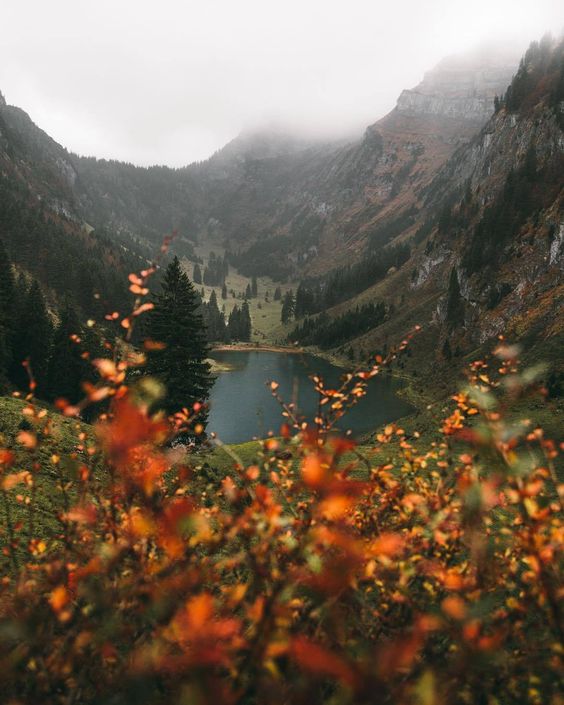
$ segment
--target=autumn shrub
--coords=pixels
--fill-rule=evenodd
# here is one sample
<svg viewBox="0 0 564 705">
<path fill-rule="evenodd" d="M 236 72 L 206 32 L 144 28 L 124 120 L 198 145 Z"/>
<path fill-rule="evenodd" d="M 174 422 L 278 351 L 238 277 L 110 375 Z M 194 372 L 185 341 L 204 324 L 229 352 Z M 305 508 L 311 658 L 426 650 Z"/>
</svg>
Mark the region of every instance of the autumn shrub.
<svg viewBox="0 0 564 705">
<path fill-rule="evenodd" d="M 8 447 L 0 452 L 3 556 L 0 602 L 0 690 L 3 702 L 23 705 L 84 703 L 170 705 L 377 703 L 434 705 L 456 703 L 560 703 L 559 686 L 562 673 L 562 491 L 554 465 L 559 449 L 533 422 L 511 420 L 512 403 L 536 389 L 533 373 L 519 371 L 516 350 L 502 343 L 493 362 L 476 361 L 469 370 L 468 384 L 453 399 L 451 413 L 442 423 L 442 442 L 430 442 L 391 423 L 376 434 L 370 454 L 334 427 L 388 360 L 377 359 L 371 367 L 346 375 L 340 389 L 328 389 L 320 378 L 312 378 L 320 397 L 317 417 L 305 421 L 293 405 L 283 403 L 281 435 L 264 440 L 259 463 L 246 467 L 234 456 L 232 472 L 220 476 L 201 469 L 201 456 L 174 447 L 170 440 L 190 422 L 195 410 L 187 408 L 170 419 L 148 414 L 156 389 L 147 381 L 126 385 L 128 365 L 142 363 L 139 355 L 94 361 L 102 380 L 87 387 L 87 399 L 111 399 L 110 409 L 96 424 L 94 437 L 82 434 L 76 453 L 41 464 L 32 460 L 51 432 L 48 417 L 29 398 L 25 411 L 29 427 L 17 436 L 27 464 Z M 50 472 L 59 498 L 47 504 L 34 491 L 36 477 Z M 60 402 L 61 410 L 71 416 L 81 409 Z"/>
</svg>

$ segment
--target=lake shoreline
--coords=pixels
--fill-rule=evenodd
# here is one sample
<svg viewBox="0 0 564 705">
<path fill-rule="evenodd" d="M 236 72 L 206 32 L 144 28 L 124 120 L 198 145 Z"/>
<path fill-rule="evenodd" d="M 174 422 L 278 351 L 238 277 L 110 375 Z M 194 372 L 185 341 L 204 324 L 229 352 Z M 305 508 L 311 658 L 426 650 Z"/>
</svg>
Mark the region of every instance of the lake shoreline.
<svg viewBox="0 0 564 705">
<path fill-rule="evenodd" d="M 302 347 L 253 342 L 247 343 L 241 342 L 232 344 L 222 344 L 212 345 L 211 352 L 270 352 L 290 354 L 307 354 L 321 359 L 346 372 L 351 372 L 359 366 L 334 352 L 322 350 L 315 346 Z M 415 379 L 411 376 L 388 367 L 382 369 L 382 375 L 386 375 L 404 382 L 403 387 L 397 390 L 396 394 L 407 401 L 418 412 L 423 411 L 430 402 L 425 394 L 415 391 L 414 386 Z M 236 368 L 231 364 L 218 363 L 212 359 L 213 372 L 218 373 L 231 371 Z"/>
<path fill-rule="evenodd" d="M 293 346 L 287 346 L 256 343 L 236 343 L 232 344 L 223 344 L 213 345 L 210 352 L 271 352 L 295 354 L 302 354 L 308 352 L 310 352 L 304 348 Z"/>
</svg>

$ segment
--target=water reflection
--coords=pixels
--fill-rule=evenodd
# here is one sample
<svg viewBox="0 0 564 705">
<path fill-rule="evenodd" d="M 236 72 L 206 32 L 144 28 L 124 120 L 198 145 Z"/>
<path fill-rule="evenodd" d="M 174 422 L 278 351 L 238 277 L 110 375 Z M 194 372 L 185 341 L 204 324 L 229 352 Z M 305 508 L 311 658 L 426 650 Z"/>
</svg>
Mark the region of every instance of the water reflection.
<svg viewBox="0 0 564 705">
<path fill-rule="evenodd" d="M 317 411 L 318 397 L 309 378 L 310 374 L 318 374 L 331 386 L 337 385 L 343 371 L 327 362 L 310 355 L 273 352 L 231 351 L 216 351 L 211 355 L 218 363 L 232 366 L 231 371 L 219 373 L 210 397 L 210 413 L 208 430 L 216 432 L 224 442 L 235 443 L 265 436 L 268 431 L 278 432 L 282 421 L 280 406 L 272 396 L 267 384 L 271 379 L 279 383 L 279 393 L 284 400 L 296 402 L 301 412 L 311 419 Z M 370 381 L 367 396 L 345 416 L 341 424 L 343 430 L 350 428 L 354 434 L 364 433 L 408 413 L 412 408 L 395 394 L 400 385 L 392 378 L 378 377 Z"/>
</svg>

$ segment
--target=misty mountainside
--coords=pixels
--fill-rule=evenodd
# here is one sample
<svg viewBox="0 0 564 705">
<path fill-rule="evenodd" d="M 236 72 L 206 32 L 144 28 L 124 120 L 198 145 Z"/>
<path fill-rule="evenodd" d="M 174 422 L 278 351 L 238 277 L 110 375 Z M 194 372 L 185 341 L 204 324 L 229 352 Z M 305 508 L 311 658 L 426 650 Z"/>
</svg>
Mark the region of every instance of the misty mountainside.
<svg viewBox="0 0 564 705">
<path fill-rule="evenodd" d="M 413 91 L 403 91 L 393 112 L 367 129 L 361 138 L 352 142 L 330 142 L 289 136 L 279 129 L 265 129 L 242 134 L 206 161 L 176 170 L 158 167 L 143 169 L 104 160 L 73 158 L 72 165 L 78 176 L 74 191 L 80 211 L 89 222 L 108 224 L 150 238 L 161 238 L 162 232 L 176 226 L 182 238 L 197 241 L 209 239 L 220 242 L 229 250 L 242 255 L 237 262 L 243 273 L 293 278 L 299 273 L 328 271 L 339 256 L 362 258 L 367 243 L 382 243 L 405 222 L 414 223 L 414 210 L 418 208 L 418 194 L 459 145 L 472 137 L 492 113 L 494 98 L 505 90 L 517 65 L 517 59 L 490 50 L 473 56 L 442 61 Z"/>
<path fill-rule="evenodd" d="M 8 106 L 0 93 L 0 237 L 9 260 L 27 287 L 33 279 L 40 283 L 53 312 L 66 297 L 86 316 L 100 316 L 123 305 L 128 297 L 127 274 L 146 264 L 148 253 L 124 232 L 121 236 L 102 227 L 94 229 L 85 222 L 77 208 L 73 188 L 77 177 L 72 168 L 69 153 L 34 124 L 26 113 L 16 107 Z"/>
<path fill-rule="evenodd" d="M 304 318 L 303 305 L 297 309 L 302 317 L 289 337 L 303 343 L 331 340 L 325 347 L 350 346 L 350 356 L 363 358 L 374 351 L 384 351 L 417 324 L 424 326 L 413 356 L 404 364 L 407 370 L 424 377 L 446 367 L 444 363 L 496 343 L 498 334 L 523 343 L 529 352 L 535 347 L 540 351 L 531 357 L 561 361 L 561 348 L 564 337 L 564 132 L 564 44 L 545 41 L 531 45 L 503 97 L 496 100 L 495 112 L 475 137 L 458 147 L 420 193 L 420 209 L 415 215 L 413 224 L 403 228 L 389 244 L 403 243 L 411 248 L 400 267 L 392 267 L 371 286 L 327 310 L 316 305 L 316 295 L 324 299 L 322 278 L 303 282 L 296 300 L 310 302 L 304 308 L 324 312 Z M 385 307 L 372 326 L 348 325 L 356 311 L 369 313 L 378 301 Z M 352 280 L 364 273 L 362 267 L 354 264 L 347 268 Z M 347 281 L 346 270 L 335 281 Z M 390 245 L 379 251 L 382 257 Z"/>
<path fill-rule="evenodd" d="M 563 43 L 546 38 L 531 46 L 522 60 L 493 49 L 443 60 L 413 89 L 401 91 L 396 107 L 354 141 L 332 141 L 292 136 L 277 127 L 243 133 L 206 161 L 180 168 L 134 166 L 123 162 L 76 156 L 51 140 L 23 111 L 0 101 L 0 165 L 5 193 L 68 235 L 55 239 L 54 252 L 81 262 L 75 248 L 101 248 L 107 272 L 65 264 L 65 269 L 90 279 L 85 300 L 107 275 L 155 249 L 165 233 L 178 228 L 177 253 L 192 258 L 195 243 L 215 243 L 230 253 L 231 261 L 245 277 L 267 275 L 276 280 L 298 282 L 294 316 L 278 330 L 278 338 L 317 345 L 357 359 L 392 344 L 416 324 L 423 325 L 430 344 L 421 346 L 430 365 L 470 351 L 504 331 L 519 337 L 534 331 L 543 339 L 559 334 L 562 261 Z M 19 249 L 18 237 L 0 231 L 14 253 Z M 55 274 L 42 272 L 43 281 L 58 281 Z"/>
<path fill-rule="evenodd" d="M 213 238 L 234 252 L 250 252 L 243 258 L 248 269 L 262 268 L 277 276 L 291 276 L 305 266 L 318 271 L 331 267 L 333 257 L 341 252 L 360 254 L 371 229 L 405 210 L 413 195 L 434 174 L 460 143 L 467 140 L 482 126 L 493 109 L 494 95 L 505 91 L 518 61 L 490 49 L 476 55 L 442 61 L 415 89 L 403 91 L 393 112 L 372 126 L 356 142 L 326 141 L 295 137 L 274 128 L 244 133 L 204 162 L 177 169 L 162 167 L 143 168 L 115 161 L 79 157 L 69 153 L 40 131 L 20 109 L 4 106 L 3 111 L 19 144 L 22 163 L 31 162 L 31 171 L 41 170 L 41 193 L 59 210 L 74 214 L 96 228 L 109 227 L 118 232 L 158 243 L 164 233 L 176 227 L 184 252 L 190 254 L 190 242 Z M 258 253 L 248 249 L 257 242 Z"/>
</svg>

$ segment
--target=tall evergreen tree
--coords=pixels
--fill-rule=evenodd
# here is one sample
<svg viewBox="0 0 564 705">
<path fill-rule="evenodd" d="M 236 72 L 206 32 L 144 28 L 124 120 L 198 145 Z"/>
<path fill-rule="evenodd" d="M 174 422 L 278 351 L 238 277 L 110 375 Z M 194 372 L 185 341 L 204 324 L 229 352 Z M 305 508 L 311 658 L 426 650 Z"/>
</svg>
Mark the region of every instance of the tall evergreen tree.
<svg viewBox="0 0 564 705">
<path fill-rule="evenodd" d="M 222 286 L 221 296 L 223 300 L 227 299 L 227 286 L 225 282 L 224 282 Z"/>
<path fill-rule="evenodd" d="M 4 383 L 7 377 L 11 365 L 15 318 L 15 281 L 11 263 L 2 241 L 0 241 L 0 382 Z"/>
<path fill-rule="evenodd" d="M 76 342 L 76 337 L 82 338 L 82 327 L 76 310 L 68 299 L 63 305 L 60 315 L 60 321 L 54 332 L 52 351 L 48 366 L 47 383 L 47 398 L 51 400 L 62 398 L 73 404 L 78 402 L 83 396 L 81 384 L 91 373 L 90 367 L 82 356 L 84 349 L 82 345 Z"/>
<path fill-rule="evenodd" d="M 281 300 L 282 296 L 281 292 L 281 288 L 278 286 L 277 286 L 274 292 L 274 297 L 273 297 L 275 301 Z"/>
<path fill-rule="evenodd" d="M 282 306 L 281 317 L 281 323 L 287 323 L 293 317 L 295 310 L 295 303 L 293 291 L 289 290 L 285 294 Z"/>
<path fill-rule="evenodd" d="M 45 301 L 38 282 L 34 280 L 23 304 L 17 325 L 17 335 L 14 341 L 13 375 L 15 383 L 21 388 L 28 388 L 28 375 L 22 363 L 28 360 L 37 385 L 36 394 L 41 397 L 45 390 L 51 341 L 53 330 L 51 320 L 47 311 Z"/>
<path fill-rule="evenodd" d="M 197 293 L 176 257 L 168 267 L 164 276 L 161 293 L 156 296 L 154 302 L 155 306 L 148 316 L 146 334 L 147 338 L 164 344 L 163 349 L 152 349 L 147 354 L 146 372 L 164 383 L 167 391 L 166 397 L 159 406 L 171 414 L 185 407 L 191 409 L 196 402 L 206 402 L 213 383 L 207 358 L 208 352 L 204 322 L 200 313 Z M 207 421 L 207 412 L 204 406 L 197 416 L 197 421 L 205 425 Z"/>
<path fill-rule="evenodd" d="M 196 263 L 193 270 L 193 279 L 194 283 L 202 285 L 202 274 L 201 269 L 198 263 Z"/>
<path fill-rule="evenodd" d="M 245 294 L 244 296 L 245 300 L 249 300 L 252 296 L 252 292 L 251 285 L 248 283 L 246 287 Z"/>
<path fill-rule="evenodd" d="M 455 328 L 464 323 L 464 302 L 461 294 L 458 276 L 456 269 L 453 267 L 450 275 L 447 299 L 447 303 L 446 320 L 450 328 Z"/>
<path fill-rule="evenodd" d="M 249 342 L 251 338 L 252 326 L 251 321 L 250 310 L 248 302 L 244 301 L 241 308 L 241 340 Z"/>
<path fill-rule="evenodd" d="M 252 276 L 252 280 L 251 289 L 252 297 L 255 298 L 258 296 L 258 286 L 256 274 Z"/>
</svg>

